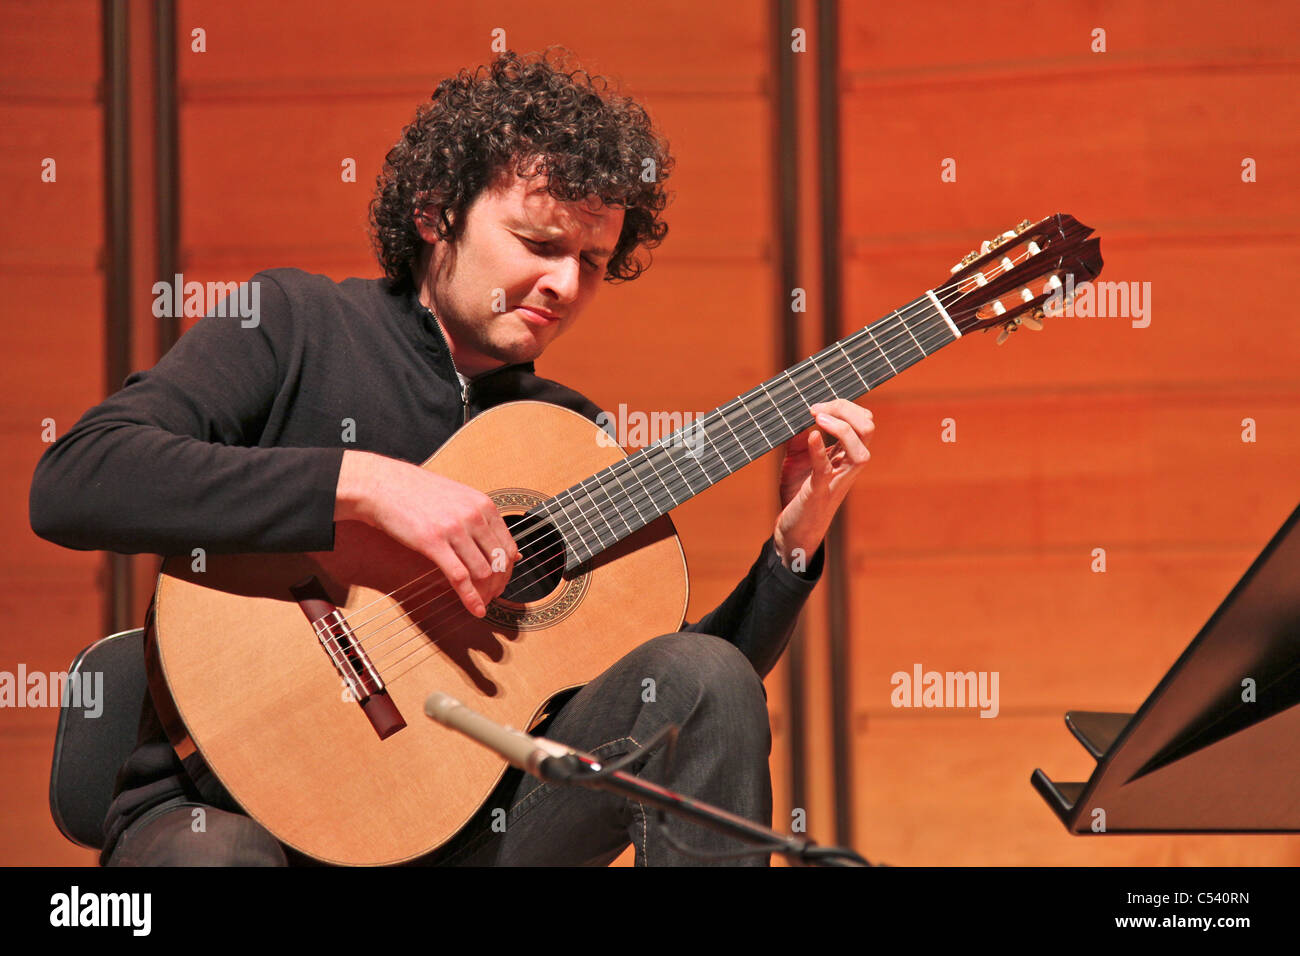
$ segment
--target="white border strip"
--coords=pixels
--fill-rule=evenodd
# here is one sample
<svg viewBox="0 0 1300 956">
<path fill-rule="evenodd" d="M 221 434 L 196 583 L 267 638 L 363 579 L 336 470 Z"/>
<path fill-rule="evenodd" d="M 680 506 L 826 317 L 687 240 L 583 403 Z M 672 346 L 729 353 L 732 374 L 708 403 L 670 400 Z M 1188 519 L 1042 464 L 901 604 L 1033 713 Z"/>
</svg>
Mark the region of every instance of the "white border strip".
<svg viewBox="0 0 1300 956">
<path fill-rule="evenodd" d="M 934 304 L 949 326 L 957 338 L 961 337 L 961 333 L 947 312 L 940 303 L 932 290 L 927 290 L 926 294 Z"/>
</svg>

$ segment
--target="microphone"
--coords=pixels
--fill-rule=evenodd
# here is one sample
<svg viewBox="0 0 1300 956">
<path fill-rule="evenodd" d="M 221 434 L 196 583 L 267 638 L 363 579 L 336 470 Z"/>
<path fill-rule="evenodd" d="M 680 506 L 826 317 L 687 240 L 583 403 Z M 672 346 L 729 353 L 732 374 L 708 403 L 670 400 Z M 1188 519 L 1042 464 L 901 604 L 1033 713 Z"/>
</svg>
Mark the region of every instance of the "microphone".
<svg viewBox="0 0 1300 956">
<path fill-rule="evenodd" d="M 544 780 L 569 779 L 568 760 L 563 766 L 558 761 L 563 758 L 578 758 L 592 762 L 598 768 L 597 760 L 590 755 L 546 738 L 533 736 L 518 730 L 500 725 L 470 709 L 454 698 L 441 692 L 433 692 L 427 697 L 424 708 L 426 715 L 435 721 L 467 736 L 504 757 L 512 765 Z"/>
</svg>

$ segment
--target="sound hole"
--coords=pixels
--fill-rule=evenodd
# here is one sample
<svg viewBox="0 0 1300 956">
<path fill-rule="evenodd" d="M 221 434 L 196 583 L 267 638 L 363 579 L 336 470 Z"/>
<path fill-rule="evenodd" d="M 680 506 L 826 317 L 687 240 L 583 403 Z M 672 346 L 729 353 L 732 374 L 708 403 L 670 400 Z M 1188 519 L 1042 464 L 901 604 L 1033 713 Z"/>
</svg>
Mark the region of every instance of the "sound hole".
<svg viewBox="0 0 1300 956">
<path fill-rule="evenodd" d="M 503 599 L 520 604 L 543 599 L 559 586 L 565 563 L 565 551 L 563 538 L 550 522 L 523 514 L 502 516 L 516 542 L 523 557 L 515 563 L 512 576 L 501 596 Z"/>
</svg>

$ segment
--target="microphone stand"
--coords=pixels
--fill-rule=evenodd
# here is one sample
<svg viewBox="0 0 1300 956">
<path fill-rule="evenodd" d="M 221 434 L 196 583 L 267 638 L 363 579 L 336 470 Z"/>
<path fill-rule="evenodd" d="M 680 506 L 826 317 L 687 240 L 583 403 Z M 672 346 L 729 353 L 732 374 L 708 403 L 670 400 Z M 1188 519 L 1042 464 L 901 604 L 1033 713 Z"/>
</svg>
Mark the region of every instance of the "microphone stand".
<svg viewBox="0 0 1300 956">
<path fill-rule="evenodd" d="M 593 756 L 559 743 L 496 724 L 448 695 L 435 691 L 425 700 L 425 713 L 433 720 L 472 739 L 505 758 L 512 765 L 548 782 L 611 792 L 691 820 L 703 826 L 753 844 L 770 853 L 779 853 L 797 865 L 871 866 L 869 862 L 848 848 L 818 846 L 809 840 L 787 836 L 738 816 L 622 771 L 640 753 L 650 753 L 666 735 L 676 735 L 676 727 L 667 725 L 638 751 L 604 766 Z"/>
<path fill-rule="evenodd" d="M 843 848 L 819 846 L 810 840 L 785 835 L 722 809 L 641 779 L 622 770 L 604 771 L 594 757 L 577 751 L 561 756 L 551 756 L 539 762 L 537 776 L 549 782 L 577 786 L 616 793 L 640 803 L 651 805 L 749 843 L 770 848 L 770 852 L 782 854 L 795 866 L 871 866 L 868 862 L 852 851 Z"/>
</svg>

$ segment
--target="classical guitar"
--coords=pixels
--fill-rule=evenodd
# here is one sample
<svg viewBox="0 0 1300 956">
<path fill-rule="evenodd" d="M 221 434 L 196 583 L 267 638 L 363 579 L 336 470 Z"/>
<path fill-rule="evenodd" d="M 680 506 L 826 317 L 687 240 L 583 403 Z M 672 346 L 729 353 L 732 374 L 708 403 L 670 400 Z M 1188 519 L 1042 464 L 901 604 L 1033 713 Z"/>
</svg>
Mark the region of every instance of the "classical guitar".
<svg viewBox="0 0 1300 956">
<path fill-rule="evenodd" d="M 426 695 L 440 689 L 501 724 L 530 728 L 554 695 L 589 682 L 641 642 L 682 627 L 688 593 L 685 559 L 667 512 L 812 425 L 809 405 L 838 397 L 856 399 L 937 350 L 974 330 L 1036 328 L 1063 288 L 1094 279 L 1102 267 L 1098 238 L 1072 217 L 1060 214 L 1004 232 L 961 261 L 942 284 L 650 446 L 626 455 L 591 421 L 565 408 L 528 400 L 495 406 L 467 422 L 422 467 L 480 490 L 493 498 L 523 554 L 505 591 L 482 619 L 469 615 L 434 564 L 366 525 L 341 522 L 332 552 L 211 556 L 200 573 L 184 558 L 167 558 L 158 580 L 147 645 L 151 692 L 180 756 L 197 751 L 238 803 L 279 840 L 319 860 L 345 864 L 396 864 L 436 850 L 466 824 L 500 780 L 507 765 L 492 753 L 421 716 Z"/>
</svg>

